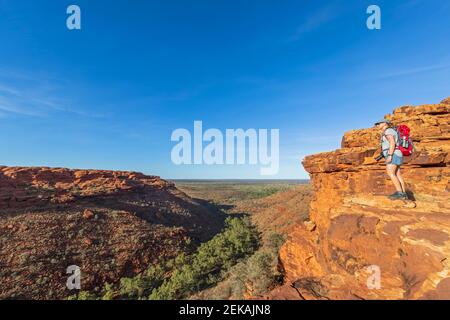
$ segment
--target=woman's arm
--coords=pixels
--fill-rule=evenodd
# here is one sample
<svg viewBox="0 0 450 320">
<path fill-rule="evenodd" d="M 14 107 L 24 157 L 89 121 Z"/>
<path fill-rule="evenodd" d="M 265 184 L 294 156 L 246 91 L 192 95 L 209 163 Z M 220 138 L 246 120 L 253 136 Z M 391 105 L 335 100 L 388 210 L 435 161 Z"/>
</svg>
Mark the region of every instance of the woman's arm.
<svg viewBox="0 0 450 320">
<path fill-rule="evenodd" d="M 388 163 L 392 162 L 392 157 L 395 151 L 396 146 L 395 143 L 395 139 L 393 135 L 387 135 L 386 137 L 389 142 L 390 145 L 389 150 L 388 157 L 386 158 L 386 162 Z"/>
</svg>

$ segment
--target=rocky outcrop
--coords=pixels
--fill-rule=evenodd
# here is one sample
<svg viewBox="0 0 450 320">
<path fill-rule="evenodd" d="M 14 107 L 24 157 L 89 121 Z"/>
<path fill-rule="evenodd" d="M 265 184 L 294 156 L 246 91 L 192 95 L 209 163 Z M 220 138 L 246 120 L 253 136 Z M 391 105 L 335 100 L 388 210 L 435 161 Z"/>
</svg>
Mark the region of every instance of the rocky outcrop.
<svg viewBox="0 0 450 320">
<path fill-rule="evenodd" d="M 45 205 L 49 203 L 68 203 L 81 198 L 117 194 L 146 188 L 159 189 L 167 188 L 173 185 L 168 182 L 164 181 L 155 176 L 147 176 L 141 173 L 130 172 L 95 170 L 71 170 L 63 168 L 46 168 L 38 167 L 34 168 L 10 167 L 0 167 L 0 209 L 15 208 L 23 208 L 33 206 Z"/>
<path fill-rule="evenodd" d="M 171 183 L 156 177 L 134 172 L 38 168 L 0 167 L 0 299 L 59 299 L 75 293 L 66 288 L 67 268 L 72 265 L 80 267 L 82 276 L 81 281 L 82 290 L 99 290 L 106 282 L 114 283 L 125 277 L 140 273 L 156 262 L 169 259 L 190 248 L 189 242 L 194 244 L 208 239 L 218 232 L 223 224 L 223 217 L 180 191 Z"/>
<path fill-rule="evenodd" d="M 400 107 L 385 117 L 397 124 L 409 125 L 417 149 L 402 168 L 402 173 L 407 183 L 410 201 L 397 200 L 393 202 L 384 196 L 394 191 L 385 171 L 385 165 L 373 159 L 378 151 L 379 133 L 375 128 L 350 131 L 343 136 L 341 149 L 306 157 L 303 162 L 305 169 L 310 173 L 314 194 L 310 207 L 310 223 L 297 226 L 280 252 L 280 265 L 285 275 L 286 285 L 273 292 L 271 298 L 330 299 L 450 299 L 450 98 L 438 104 Z"/>
</svg>

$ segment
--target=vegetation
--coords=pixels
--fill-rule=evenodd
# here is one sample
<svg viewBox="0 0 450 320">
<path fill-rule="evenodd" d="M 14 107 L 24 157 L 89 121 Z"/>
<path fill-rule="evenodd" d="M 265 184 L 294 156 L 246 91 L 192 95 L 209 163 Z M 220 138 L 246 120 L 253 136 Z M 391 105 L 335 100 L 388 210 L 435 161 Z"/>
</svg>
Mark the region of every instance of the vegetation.
<svg viewBox="0 0 450 320">
<path fill-rule="evenodd" d="M 224 272 L 244 258 L 250 255 L 258 248 L 258 235 L 247 218 L 227 218 L 224 230 L 209 241 L 202 244 L 192 255 L 181 254 L 174 259 L 151 267 L 145 272 L 133 278 L 123 278 L 117 286 L 106 284 L 101 299 L 142 299 L 161 300 L 182 299 L 211 286 L 223 279 Z M 76 296 L 70 297 L 70 299 L 100 299 L 87 292 L 81 292 Z"/>
<path fill-rule="evenodd" d="M 257 199 L 266 197 L 282 191 L 286 191 L 299 184 L 293 182 L 279 183 L 230 183 L 222 182 L 224 183 L 192 182 L 185 182 L 183 183 L 177 183 L 177 187 L 184 191 L 190 195 L 196 197 L 209 200 L 217 204 L 234 204 L 239 201 Z"/>
<path fill-rule="evenodd" d="M 273 201 L 260 204 L 253 200 L 266 197 L 281 191 L 287 191 L 299 185 L 294 183 L 254 183 L 244 184 L 222 183 L 187 183 L 176 185 L 195 198 L 205 199 L 217 204 L 230 215 L 222 232 L 199 247 L 191 254 L 179 254 L 176 258 L 150 266 L 144 273 L 132 278 L 122 278 L 118 284 L 105 286 L 100 299 L 241 299 L 251 296 L 260 296 L 267 293 L 282 282 L 282 276 L 278 270 L 278 252 L 285 240 L 284 228 L 273 227 L 270 217 L 279 213 L 272 211 Z M 232 218 L 235 213 L 249 212 L 252 215 L 244 218 Z M 303 207 L 299 206 L 299 215 L 308 215 Z M 279 202 L 291 199 L 289 195 L 275 200 Z M 250 222 L 250 217 L 261 233 L 259 235 Z M 93 298 L 90 294 L 82 293 L 79 298 Z M 299 196 L 306 194 L 308 190 L 299 189 Z M 295 218 L 286 217 L 286 223 L 291 223 Z M 277 220 L 274 226 L 279 226 L 284 220 Z"/>
<path fill-rule="evenodd" d="M 278 250 L 285 241 L 283 236 L 276 233 L 272 233 L 265 244 L 248 259 L 239 263 L 232 267 L 219 285 L 211 289 L 204 291 L 192 298 L 197 299 L 241 299 L 245 298 L 245 294 L 250 294 L 253 296 L 259 296 L 268 292 L 282 282 L 282 276 L 278 270 Z"/>
</svg>

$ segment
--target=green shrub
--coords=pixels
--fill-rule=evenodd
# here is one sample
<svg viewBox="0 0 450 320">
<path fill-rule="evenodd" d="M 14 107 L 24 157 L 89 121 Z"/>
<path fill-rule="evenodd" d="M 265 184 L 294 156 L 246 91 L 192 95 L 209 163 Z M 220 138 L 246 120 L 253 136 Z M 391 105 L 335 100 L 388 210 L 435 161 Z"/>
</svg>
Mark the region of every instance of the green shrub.
<svg viewBox="0 0 450 320">
<path fill-rule="evenodd" d="M 184 256 L 183 264 L 177 264 L 170 278 L 166 279 L 160 287 L 154 289 L 149 298 L 153 300 L 161 300 L 182 299 L 193 293 L 215 284 L 222 278 L 221 271 L 225 270 L 237 263 L 239 259 L 243 258 L 254 252 L 258 243 L 258 238 L 256 232 L 247 219 L 231 218 L 227 218 L 224 231 L 199 247 L 196 253 L 189 257 Z"/>
<path fill-rule="evenodd" d="M 252 286 L 252 295 L 261 295 L 266 293 L 278 283 L 280 279 L 280 275 L 277 269 L 277 258 L 272 252 L 266 251 L 259 251 L 250 258 L 247 265 L 247 271 L 248 269 L 247 278 Z"/>
<path fill-rule="evenodd" d="M 284 243 L 286 240 L 284 236 L 275 232 L 272 232 L 274 233 L 270 233 L 267 237 L 267 241 L 266 242 L 268 249 L 276 254 L 278 253 L 281 247 Z"/>
<path fill-rule="evenodd" d="M 155 265 L 157 266 L 152 266 L 144 273 L 137 276 L 133 278 L 122 278 L 120 281 L 119 291 L 122 298 L 129 299 L 138 299 L 142 297 L 149 295 L 153 289 L 161 285 L 163 281 L 166 270 L 160 265 Z"/>
<path fill-rule="evenodd" d="M 87 291 L 82 291 L 77 294 L 78 295 L 73 295 L 68 297 L 68 300 L 97 300 L 98 298 L 96 295 Z"/>
<path fill-rule="evenodd" d="M 247 218 L 227 218 L 224 230 L 209 241 L 200 245 L 195 253 L 188 255 L 182 252 L 175 258 L 163 263 L 152 266 L 145 272 L 132 278 L 122 278 L 116 286 L 106 284 L 102 293 L 102 299 L 106 300 L 117 299 L 141 299 L 162 300 L 183 299 L 194 293 L 211 286 L 222 280 L 224 272 L 237 263 L 241 259 L 250 255 L 256 250 L 258 243 L 258 234 Z M 69 299 L 89 300 L 98 299 L 95 295 L 88 292 L 81 292 L 76 296 L 69 297 Z"/>
<path fill-rule="evenodd" d="M 245 261 L 237 264 L 230 268 L 223 282 L 218 286 L 209 291 L 205 291 L 203 296 L 207 299 L 244 299 L 246 292 L 255 296 L 264 295 L 272 289 L 278 284 L 282 282 L 282 275 L 278 270 L 278 253 L 280 248 L 285 241 L 284 235 L 276 233 L 271 233 L 265 238 L 264 246 L 257 251 Z"/>
<path fill-rule="evenodd" d="M 252 185 L 240 187 L 246 194 L 245 198 L 250 199 L 257 199 L 267 197 L 279 192 L 288 190 L 288 189 L 292 187 L 293 186 L 282 184 L 278 185 Z"/>
<path fill-rule="evenodd" d="M 114 286 L 108 283 L 105 284 L 104 293 L 102 299 L 103 300 L 114 300 L 117 295 L 115 291 L 114 290 Z"/>
</svg>

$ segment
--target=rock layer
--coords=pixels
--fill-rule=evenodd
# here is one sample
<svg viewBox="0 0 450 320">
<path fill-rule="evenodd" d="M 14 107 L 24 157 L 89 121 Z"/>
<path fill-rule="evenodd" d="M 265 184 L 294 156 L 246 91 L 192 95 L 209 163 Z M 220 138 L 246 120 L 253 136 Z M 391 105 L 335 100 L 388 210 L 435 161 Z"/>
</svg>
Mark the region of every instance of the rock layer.
<svg viewBox="0 0 450 320">
<path fill-rule="evenodd" d="M 94 170 L 71 170 L 63 168 L 47 168 L 37 167 L 33 168 L 21 167 L 0 167 L 0 209 L 15 208 L 23 208 L 33 206 L 45 205 L 51 203 L 68 203 L 72 202 L 78 198 L 116 194 L 148 187 L 155 189 L 161 189 L 172 185 L 156 176 L 147 176 L 141 173 L 116 171 Z"/>
<path fill-rule="evenodd" d="M 298 225 L 280 251 L 280 265 L 285 275 L 285 292 L 280 288 L 270 296 L 274 299 L 295 296 L 302 299 L 450 299 L 450 98 L 440 103 L 415 107 L 409 106 L 400 107 L 385 117 L 397 125 L 405 124 L 410 127 L 416 150 L 413 156 L 407 158 L 402 170 L 411 201 L 391 201 L 384 196 L 393 192 L 393 187 L 386 173 L 383 161 L 377 163 L 373 157 L 378 153 L 380 134 L 375 128 L 350 131 L 343 136 L 341 149 L 306 157 L 303 162 L 305 169 L 310 173 L 314 194 L 310 207 L 310 218 L 315 228 Z"/>
<path fill-rule="evenodd" d="M 171 183 L 156 177 L 133 172 L 39 168 L 0 167 L 0 276 L 1 282 L 0 299 L 60 299 L 75 293 L 66 289 L 67 268 L 73 264 L 81 268 L 81 290 L 94 290 L 103 289 L 104 282 L 114 283 L 125 277 L 140 273 L 156 262 L 172 258 L 189 247 L 190 238 L 194 244 L 208 239 L 221 230 L 223 217 L 180 191 Z"/>
</svg>

